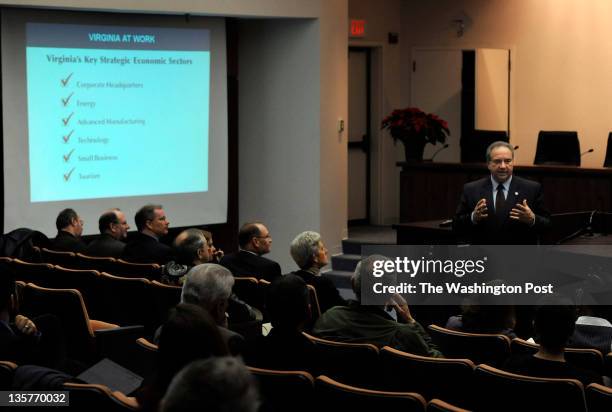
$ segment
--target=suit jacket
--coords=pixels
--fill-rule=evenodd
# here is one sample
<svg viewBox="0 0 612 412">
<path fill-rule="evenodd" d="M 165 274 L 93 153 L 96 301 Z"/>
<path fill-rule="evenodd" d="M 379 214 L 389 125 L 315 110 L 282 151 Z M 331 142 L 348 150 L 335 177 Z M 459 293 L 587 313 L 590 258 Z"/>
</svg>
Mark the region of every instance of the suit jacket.
<svg viewBox="0 0 612 412">
<path fill-rule="evenodd" d="M 281 269 L 278 263 L 264 257 L 242 250 L 236 253 L 225 255 L 221 261 L 220 264 L 230 270 L 234 276 L 252 276 L 260 279 L 264 279 L 271 282 L 276 278 L 281 276 Z"/>
<path fill-rule="evenodd" d="M 138 232 L 133 235 L 132 240 L 125 246 L 122 257 L 127 261 L 139 263 L 153 263 L 164 264 L 173 259 L 172 249 L 168 246 L 160 242 L 156 239 L 143 233 Z"/>
<path fill-rule="evenodd" d="M 338 290 L 334 284 L 329 278 L 322 276 L 317 276 L 305 270 L 299 270 L 292 273 L 303 278 L 306 283 L 313 286 L 316 291 L 321 313 L 325 312 L 330 308 L 334 306 L 342 306 L 348 304 L 340 295 Z"/>
<path fill-rule="evenodd" d="M 125 243 L 114 238 L 110 235 L 106 233 L 102 233 L 97 239 L 93 241 L 88 245 L 86 249 L 85 254 L 89 256 L 106 257 L 113 257 L 118 258 L 122 257 L 123 252 L 126 245 Z"/>
<path fill-rule="evenodd" d="M 460 235 L 466 236 L 474 244 L 536 244 L 540 233 L 546 228 L 550 226 L 550 214 L 544 206 L 542 188 L 540 183 L 513 176 L 504 205 L 503 218 L 498 218 L 493 207 L 493 189 L 490 176 L 464 185 L 463 192 L 453 223 L 454 230 Z M 521 203 L 524 198 L 535 215 L 535 224 L 531 227 L 524 223 L 511 219 L 509 215 L 511 210 L 517 203 Z M 474 224 L 471 220 L 471 215 L 477 203 L 482 197 L 487 200 L 488 216 L 484 221 Z"/>
<path fill-rule="evenodd" d="M 70 233 L 63 230 L 60 230 L 55 238 L 52 243 L 53 250 L 62 251 L 67 251 L 74 252 L 85 253 L 87 246 L 81 239 L 76 237 Z"/>
</svg>

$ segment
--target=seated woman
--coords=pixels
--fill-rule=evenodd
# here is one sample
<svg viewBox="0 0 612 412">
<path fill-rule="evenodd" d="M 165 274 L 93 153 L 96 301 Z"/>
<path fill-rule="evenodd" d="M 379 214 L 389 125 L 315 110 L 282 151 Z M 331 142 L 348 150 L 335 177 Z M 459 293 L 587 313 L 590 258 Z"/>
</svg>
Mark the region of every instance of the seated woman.
<svg viewBox="0 0 612 412">
<path fill-rule="evenodd" d="M 512 339 L 517 337 L 514 331 L 515 323 L 516 325 L 515 310 L 513 305 L 498 303 L 509 303 L 502 301 L 500 296 L 484 297 L 473 295 L 467 299 L 462 308 L 462 314 L 458 316 L 452 316 L 447 320 L 446 328 L 459 331 L 471 333 L 480 333 L 503 334 Z M 496 280 L 488 283 L 492 285 L 502 282 Z"/>
<path fill-rule="evenodd" d="M 290 248 L 290 252 L 293 259 L 300 269 L 292 273 L 303 278 L 306 283 L 313 286 L 317 293 L 321 313 L 334 306 L 342 306 L 346 305 L 346 301 L 342 298 L 333 282 L 328 278 L 321 276 L 320 270 L 329 263 L 328 251 L 322 241 L 320 234 L 312 231 L 305 231 L 296 236 L 291 243 Z"/>
<path fill-rule="evenodd" d="M 566 362 L 564 355 L 566 345 L 574 330 L 576 317 L 575 306 L 567 299 L 552 295 L 541 300 L 540 305 L 536 308 L 534 322 L 536 341 L 540 346 L 539 351 L 533 355 L 513 355 L 507 362 L 503 369 L 509 372 L 530 376 L 550 378 L 564 378 L 577 379 L 585 385 L 592 383 L 602 383 L 602 377 L 595 372 L 577 368 Z"/>
<path fill-rule="evenodd" d="M 192 361 L 199 359 L 205 359 L 215 356 L 226 356 L 230 353 L 221 336 L 217 326 L 209 314 L 203 309 L 197 305 L 181 303 L 171 310 L 168 319 L 161 329 L 155 376 L 149 382 L 145 382 L 136 396 L 143 411 L 158 411 L 159 403 L 175 374 Z"/>
</svg>

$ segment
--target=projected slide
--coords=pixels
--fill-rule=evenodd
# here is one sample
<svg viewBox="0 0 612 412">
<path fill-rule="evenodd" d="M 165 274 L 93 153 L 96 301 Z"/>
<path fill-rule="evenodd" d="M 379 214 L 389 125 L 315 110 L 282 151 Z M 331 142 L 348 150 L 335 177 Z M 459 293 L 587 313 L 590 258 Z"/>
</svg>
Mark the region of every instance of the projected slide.
<svg viewBox="0 0 612 412">
<path fill-rule="evenodd" d="M 210 31 L 206 29 L 187 29 L 27 23 L 26 28 L 26 59 L 29 149 L 30 202 L 37 202 L 199 192 L 208 192 L 209 178 Z"/>
</svg>

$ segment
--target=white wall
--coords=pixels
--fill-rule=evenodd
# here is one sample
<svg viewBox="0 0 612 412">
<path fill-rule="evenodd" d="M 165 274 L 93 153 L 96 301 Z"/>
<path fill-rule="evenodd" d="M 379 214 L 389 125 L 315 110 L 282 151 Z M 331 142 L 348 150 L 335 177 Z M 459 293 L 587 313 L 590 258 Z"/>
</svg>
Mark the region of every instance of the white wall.
<svg viewBox="0 0 612 412">
<path fill-rule="evenodd" d="M 388 44 L 388 32 L 399 33 L 401 28 L 401 0 L 349 0 L 349 19 L 363 19 L 367 21 L 366 35 L 362 38 L 349 40 L 350 45 L 371 47 L 373 52 L 373 64 L 372 79 L 380 93 L 372 95 L 372 167 L 371 171 L 372 199 L 371 222 L 377 224 L 391 224 L 399 221 L 399 169 L 394 163 L 405 160 L 401 144 L 395 145 L 389 134 L 380 130 L 380 121 L 394 109 L 407 106 L 409 98 L 401 95 L 401 83 L 408 80 L 402 78 L 401 74 L 400 59 L 402 51 L 401 44 L 405 41 L 400 34 L 399 44 Z M 347 34 L 349 27 L 345 25 Z"/>
<path fill-rule="evenodd" d="M 2 1 L 2 5 L 8 5 L 106 11 L 230 16 L 235 17 L 289 17 L 297 19 L 255 19 L 242 25 L 243 33 L 253 37 L 241 36 L 239 80 L 239 148 L 240 220 L 259 219 L 267 223 L 274 237 L 271 258 L 278 260 L 285 271 L 295 267 L 288 254 L 288 242 L 299 232 L 305 230 L 319 230 L 332 252 L 339 252 L 347 221 L 346 136 L 336 132 L 337 118 L 347 118 L 347 55 L 348 43 L 346 34 L 348 5 L 346 0 L 175 0 L 171 2 L 164 0 L 54 0 L 22 1 Z"/>
<path fill-rule="evenodd" d="M 402 0 L 402 12 L 402 73 L 409 73 L 411 48 L 440 46 L 462 48 L 483 47 L 512 49 L 512 59 L 510 119 L 511 142 L 521 147 L 517 155 L 517 164 L 533 164 L 538 130 L 578 130 L 582 152 L 593 146 L 595 152 L 582 157 L 582 167 L 601 167 L 605 154 L 608 132 L 612 130 L 612 110 L 609 104 L 612 99 L 612 83 L 609 76 L 612 71 L 612 50 L 606 40 L 612 37 L 612 2 L 603 0 L 436 0 L 425 2 L 417 0 Z M 463 17 L 467 23 L 464 36 L 459 38 L 451 21 Z M 409 83 L 403 82 L 403 95 L 409 95 Z"/>
</svg>

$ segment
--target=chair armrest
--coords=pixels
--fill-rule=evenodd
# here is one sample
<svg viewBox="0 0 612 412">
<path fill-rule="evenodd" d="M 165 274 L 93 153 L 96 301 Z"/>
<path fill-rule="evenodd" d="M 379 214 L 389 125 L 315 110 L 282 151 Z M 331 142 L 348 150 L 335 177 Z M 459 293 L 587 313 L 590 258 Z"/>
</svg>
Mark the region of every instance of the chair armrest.
<svg viewBox="0 0 612 412">
<path fill-rule="evenodd" d="M 129 326 L 106 329 L 99 329 L 94 332 L 96 339 L 96 348 L 99 356 L 108 358 L 124 366 L 127 359 L 128 361 L 131 353 L 125 348 L 131 348 L 134 344 L 137 338 L 144 336 L 144 326 L 140 325 Z"/>
</svg>

